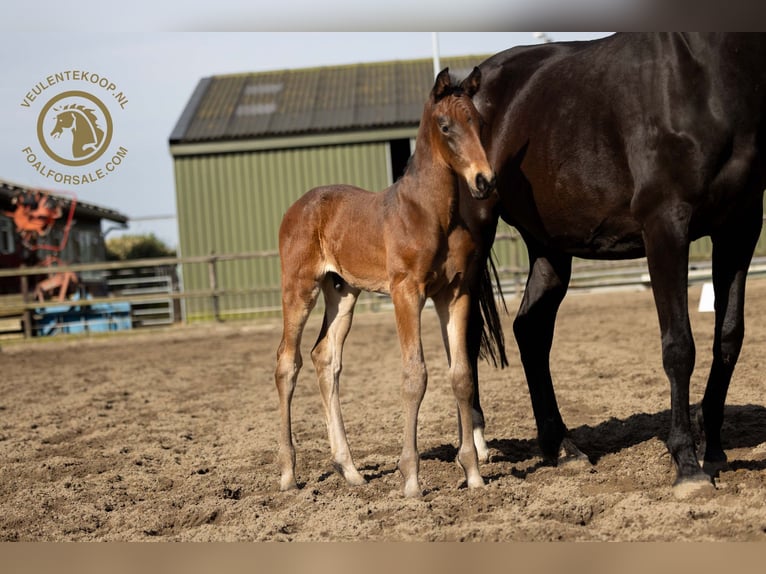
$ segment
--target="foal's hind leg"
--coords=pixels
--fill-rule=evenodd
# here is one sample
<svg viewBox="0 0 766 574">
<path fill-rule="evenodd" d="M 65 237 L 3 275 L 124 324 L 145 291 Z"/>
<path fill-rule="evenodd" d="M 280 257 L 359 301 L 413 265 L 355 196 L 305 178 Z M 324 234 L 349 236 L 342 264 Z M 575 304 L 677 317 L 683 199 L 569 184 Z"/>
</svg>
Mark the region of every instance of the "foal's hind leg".
<svg viewBox="0 0 766 574">
<path fill-rule="evenodd" d="M 762 223 L 761 197 L 742 218 L 737 218 L 736 229 L 725 229 L 713 235 L 713 279 L 715 295 L 715 328 L 713 350 L 713 360 L 701 408 L 698 412 L 698 422 L 702 425 L 703 435 L 701 450 L 704 457 L 703 470 L 713 475 L 726 464 L 727 458 L 722 448 L 720 433 L 723 420 L 725 400 L 731 378 L 741 349 L 744 336 L 744 306 L 746 277 L 754 249 L 760 234 Z"/>
<path fill-rule="evenodd" d="M 316 370 L 324 408 L 334 466 L 350 485 L 360 485 L 366 482 L 354 464 L 348 443 L 342 417 L 339 395 L 339 381 L 342 368 L 342 353 L 345 340 L 351 326 L 354 307 L 360 291 L 350 286 L 338 276 L 334 274 L 328 274 L 322 284 L 326 307 L 322 327 L 316 343 L 312 351 L 312 357 Z"/>
<path fill-rule="evenodd" d="M 302 334 L 307 319 L 316 302 L 319 290 L 318 282 L 310 278 L 292 277 L 282 279 L 283 334 L 277 353 L 277 363 L 275 373 L 275 380 L 279 398 L 280 422 L 278 461 L 281 476 L 280 481 L 280 490 L 286 490 L 297 488 L 295 476 L 295 451 L 292 439 L 291 420 L 291 402 L 297 379 L 302 363 L 300 348 Z"/>
<path fill-rule="evenodd" d="M 472 488 L 484 485 L 478 466 L 477 450 L 474 439 L 472 414 L 474 383 L 466 339 L 470 305 L 469 297 L 465 294 L 454 298 L 449 293 L 434 300 L 440 320 L 449 362 L 449 377 L 457 403 L 460 437 L 457 461 L 465 473 L 467 485 Z"/>
</svg>

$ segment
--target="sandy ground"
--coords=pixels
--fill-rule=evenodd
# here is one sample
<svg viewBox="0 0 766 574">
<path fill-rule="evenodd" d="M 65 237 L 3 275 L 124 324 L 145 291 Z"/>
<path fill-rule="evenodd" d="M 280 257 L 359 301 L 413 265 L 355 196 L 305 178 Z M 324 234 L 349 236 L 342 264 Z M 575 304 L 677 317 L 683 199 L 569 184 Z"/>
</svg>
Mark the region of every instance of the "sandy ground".
<svg viewBox="0 0 766 574">
<path fill-rule="evenodd" d="M 529 399 L 507 317 L 511 367 L 499 371 L 483 363 L 480 373 L 492 460 L 481 467 L 487 486 L 469 491 L 455 462 L 456 416 L 435 314 L 428 309 L 424 316 L 424 342 L 430 382 L 420 417 L 421 482 L 427 493 L 421 501 L 403 499 L 396 463 L 400 449 L 399 353 L 392 314 L 388 312 L 358 314 L 347 344 L 342 387 L 345 420 L 355 459 L 369 483 L 351 488 L 332 470 L 320 399 L 308 353 L 321 317 L 314 313 L 303 344 L 306 361 L 293 402 L 299 491 L 279 493 L 275 456 L 278 419 L 272 367 L 281 329 L 275 320 L 176 329 L 157 333 L 4 345 L 0 358 L 0 541 L 302 541 L 393 540 L 397 541 L 766 540 L 766 401 L 762 350 L 766 341 L 766 280 L 749 282 L 746 343 L 729 394 L 723 438 L 731 466 L 719 474 L 714 494 L 679 502 L 670 491 L 674 473 L 663 442 L 669 425 L 669 387 L 661 367 L 657 321 L 650 292 L 571 293 L 561 308 L 551 363 L 562 413 L 577 443 L 593 459 L 592 467 L 542 467 Z M 694 403 L 700 400 L 709 364 L 713 315 L 696 312 L 700 286 L 689 289 L 698 356 L 691 392 Z"/>
</svg>

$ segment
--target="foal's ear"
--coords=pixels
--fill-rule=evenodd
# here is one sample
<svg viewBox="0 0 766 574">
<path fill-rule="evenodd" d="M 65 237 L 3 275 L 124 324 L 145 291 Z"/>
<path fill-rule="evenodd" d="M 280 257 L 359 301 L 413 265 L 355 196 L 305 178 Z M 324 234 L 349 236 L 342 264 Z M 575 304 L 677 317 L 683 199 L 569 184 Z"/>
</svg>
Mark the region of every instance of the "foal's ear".
<svg viewBox="0 0 766 574">
<path fill-rule="evenodd" d="M 469 97 L 473 97 L 475 93 L 479 90 L 481 79 L 481 72 L 478 67 L 474 67 L 474 68 L 470 75 L 463 80 L 460 85 L 463 90 Z"/>
<path fill-rule="evenodd" d="M 445 68 L 437 75 L 434 86 L 432 90 L 432 95 L 435 102 L 437 102 L 444 97 L 448 95 L 452 92 L 452 83 L 448 67 Z"/>
</svg>

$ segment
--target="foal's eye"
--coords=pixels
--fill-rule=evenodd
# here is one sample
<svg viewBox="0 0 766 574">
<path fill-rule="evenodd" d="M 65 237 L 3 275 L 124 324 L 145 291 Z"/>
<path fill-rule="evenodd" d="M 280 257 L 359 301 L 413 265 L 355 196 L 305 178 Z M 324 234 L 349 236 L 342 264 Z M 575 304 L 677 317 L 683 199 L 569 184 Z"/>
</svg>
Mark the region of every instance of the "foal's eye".
<svg viewBox="0 0 766 574">
<path fill-rule="evenodd" d="M 449 127 L 449 125 L 445 124 L 441 124 L 440 127 L 442 133 L 444 134 L 448 134 L 450 130 Z"/>
</svg>

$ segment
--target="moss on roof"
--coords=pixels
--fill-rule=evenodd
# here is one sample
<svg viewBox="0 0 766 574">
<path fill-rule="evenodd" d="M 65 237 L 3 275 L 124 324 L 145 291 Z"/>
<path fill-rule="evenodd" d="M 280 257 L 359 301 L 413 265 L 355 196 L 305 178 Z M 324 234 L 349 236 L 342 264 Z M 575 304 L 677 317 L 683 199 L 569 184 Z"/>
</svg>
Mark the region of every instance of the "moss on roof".
<svg viewBox="0 0 766 574">
<path fill-rule="evenodd" d="M 421 59 L 262 72 L 220 75 L 204 78 L 200 81 L 170 136 L 170 143 L 192 143 L 296 135 L 417 125 L 422 113 L 422 107 L 433 82 L 433 60 Z M 460 80 L 488 56 L 443 57 L 440 63 Z"/>
</svg>

